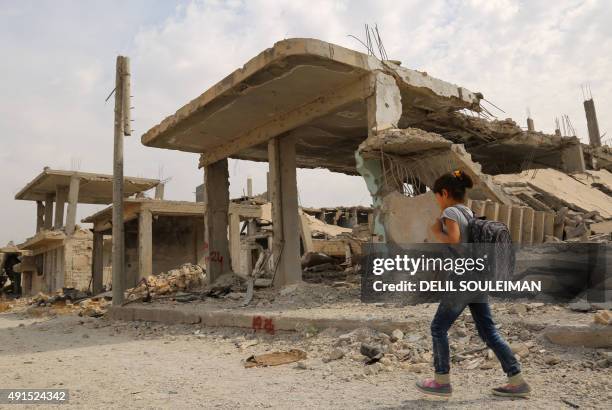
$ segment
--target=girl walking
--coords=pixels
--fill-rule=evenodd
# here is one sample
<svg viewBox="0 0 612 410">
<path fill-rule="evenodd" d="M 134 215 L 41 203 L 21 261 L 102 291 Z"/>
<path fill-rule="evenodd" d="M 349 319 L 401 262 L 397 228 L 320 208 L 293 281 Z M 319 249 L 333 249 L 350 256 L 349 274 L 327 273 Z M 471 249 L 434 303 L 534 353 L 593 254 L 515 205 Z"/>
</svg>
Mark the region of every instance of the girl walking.
<svg viewBox="0 0 612 410">
<path fill-rule="evenodd" d="M 441 396 L 450 396 L 452 392 L 450 376 L 450 357 L 448 337 L 447 332 L 466 307 L 469 308 L 479 336 L 495 354 L 508 378 L 508 383 L 491 391 L 494 395 L 514 397 L 527 397 L 531 389 L 522 376 L 520 366 L 509 346 L 501 336 L 496 329 L 489 304 L 486 300 L 478 302 L 462 302 L 457 299 L 443 298 L 431 323 L 431 332 L 433 344 L 433 353 L 435 373 L 433 377 L 417 382 L 416 386 L 423 393 Z M 449 244 L 458 244 L 467 242 L 469 219 L 473 218 L 473 212 L 464 204 L 466 189 L 472 188 L 473 183 L 470 177 L 460 170 L 443 175 L 436 180 L 433 187 L 434 194 L 441 211 L 441 217 L 437 219 L 431 227 L 432 232 L 439 242 Z"/>
</svg>

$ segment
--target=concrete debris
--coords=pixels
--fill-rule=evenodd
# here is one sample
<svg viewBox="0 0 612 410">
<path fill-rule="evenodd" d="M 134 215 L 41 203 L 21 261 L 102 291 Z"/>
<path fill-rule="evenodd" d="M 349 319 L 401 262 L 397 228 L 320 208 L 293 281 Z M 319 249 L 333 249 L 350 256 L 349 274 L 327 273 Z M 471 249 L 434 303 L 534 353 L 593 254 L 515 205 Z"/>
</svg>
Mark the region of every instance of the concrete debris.
<svg viewBox="0 0 612 410">
<path fill-rule="evenodd" d="M 395 329 L 392 333 L 391 335 L 391 339 L 389 339 L 393 342 L 396 342 L 404 339 L 404 333 L 403 331 L 399 329 Z"/>
<path fill-rule="evenodd" d="M 539 200 L 554 209 L 560 209 L 563 205 L 578 212 L 587 213 L 595 211 L 604 219 L 612 218 L 612 202 L 609 196 L 602 192 L 581 181 L 578 176 L 567 174 L 555 169 L 548 168 L 525 171 L 518 174 L 501 174 L 493 177 L 494 181 L 502 185 L 507 193 L 517 196 L 520 192 L 524 192 Z M 593 180 L 585 174 L 581 178 Z"/>
<path fill-rule="evenodd" d="M 345 355 L 345 352 L 341 349 L 337 348 L 333 348 L 327 356 L 322 359 L 325 363 L 333 361 L 342 359 Z"/>
<path fill-rule="evenodd" d="M 383 353 L 381 348 L 377 346 L 370 345 L 363 343 L 360 348 L 360 353 L 365 356 L 369 360 L 367 360 L 366 364 L 372 364 L 378 361 L 383 358 Z"/>
<path fill-rule="evenodd" d="M 597 312 L 596 312 L 594 316 L 594 323 L 604 325 L 608 325 L 608 326 L 612 325 L 612 315 L 609 311 L 605 310 L 601 310 Z"/>
<path fill-rule="evenodd" d="M 306 252 L 302 257 L 301 262 L 302 268 L 306 268 L 318 265 L 327 264 L 329 263 L 334 264 L 338 261 L 337 260 L 326 254 L 319 252 Z"/>
<path fill-rule="evenodd" d="M 612 326 L 595 326 L 554 326 L 545 330 L 544 335 L 552 343 L 565 346 L 579 346 L 593 348 L 612 348 Z"/>
<path fill-rule="evenodd" d="M 205 283 L 205 272 L 199 265 L 185 264 L 178 269 L 174 269 L 162 274 L 149 276 L 148 278 L 144 279 L 134 288 L 127 290 L 128 300 L 146 299 L 152 297 L 166 295 L 182 291 L 186 291 L 200 288 Z"/>
</svg>

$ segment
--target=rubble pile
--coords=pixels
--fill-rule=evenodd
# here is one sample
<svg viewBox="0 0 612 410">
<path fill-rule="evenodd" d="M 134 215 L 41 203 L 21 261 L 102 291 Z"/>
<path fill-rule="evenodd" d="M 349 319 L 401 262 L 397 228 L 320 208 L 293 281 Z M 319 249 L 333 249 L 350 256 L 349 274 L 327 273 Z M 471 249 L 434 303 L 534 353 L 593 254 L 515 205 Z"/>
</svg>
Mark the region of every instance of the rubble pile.
<svg viewBox="0 0 612 410">
<path fill-rule="evenodd" d="M 610 173 L 604 170 L 596 171 L 590 171 L 580 174 L 566 174 L 560 171 L 552 169 L 535 169 L 516 174 L 495 175 L 494 180 L 501 185 L 504 192 L 511 197 L 514 203 L 530 207 L 537 211 L 556 211 L 555 230 L 560 231 L 565 240 L 576 241 L 611 241 L 612 223 L 612 202 L 607 192 L 611 192 L 609 182 L 612 178 Z M 546 239 L 554 240 L 552 237 Z"/>
<path fill-rule="evenodd" d="M 205 282 L 205 273 L 201 266 L 187 263 L 178 268 L 158 275 L 152 275 L 143 280 L 135 287 L 127 290 L 128 296 L 128 300 L 147 299 L 152 297 L 165 295 L 181 291 L 183 292 L 200 288 Z"/>
</svg>

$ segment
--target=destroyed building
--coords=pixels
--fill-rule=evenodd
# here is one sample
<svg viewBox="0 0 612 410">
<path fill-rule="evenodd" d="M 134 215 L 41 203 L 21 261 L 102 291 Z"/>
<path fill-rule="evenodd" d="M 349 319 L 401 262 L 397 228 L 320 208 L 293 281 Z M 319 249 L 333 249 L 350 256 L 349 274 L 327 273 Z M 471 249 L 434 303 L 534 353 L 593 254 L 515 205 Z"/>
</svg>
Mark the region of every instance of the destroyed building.
<svg viewBox="0 0 612 410">
<path fill-rule="evenodd" d="M 204 225 L 205 203 L 143 198 L 129 198 L 124 200 L 125 248 L 125 264 L 126 286 L 134 287 L 140 279 L 172 269 L 187 263 L 205 265 L 204 256 Z M 111 259 L 112 251 L 109 246 L 104 246 L 104 237 L 112 237 L 112 205 L 82 220 L 82 223 L 93 223 L 93 255 L 91 267 L 93 274 L 93 292 L 98 293 L 104 288 L 110 288 L 112 277 Z M 261 217 L 260 206 L 232 203 L 229 208 L 231 251 L 240 254 L 240 222 Z M 236 255 L 235 260 L 241 260 Z"/>
<path fill-rule="evenodd" d="M 483 95 L 432 77 L 426 73 L 405 68 L 397 61 L 386 60 L 314 39 L 287 39 L 264 51 L 143 135 L 142 142 L 145 146 L 200 153 L 200 166 L 204 171 L 207 206 L 205 241 L 210 251 L 224 256 L 224 263 L 209 267 L 209 281 L 231 270 L 227 236 L 229 196 L 227 158 L 268 162 L 273 225 L 273 260 L 277 261 L 276 286 L 300 281 L 300 216 L 297 199 L 296 168 L 326 168 L 331 171 L 362 176 L 373 198 L 372 240 L 382 242 L 422 242 L 430 240 L 427 224 L 438 212 L 429 188 L 439 175 L 457 168 L 463 168 L 476 182 L 469 199 L 477 214 L 507 222 L 517 243 L 531 244 L 576 238 L 587 241 L 593 230 L 605 231 L 611 211 L 609 178 L 611 169 L 609 148 L 583 145 L 576 136 L 565 137 L 535 131 L 532 125 L 526 132 L 510 119 L 491 119 L 482 104 Z M 550 172 L 582 183 L 594 202 L 587 204 L 547 189 L 524 175 L 546 176 Z"/>
<path fill-rule="evenodd" d="M 36 234 L 17 247 L 22 251 L 27 251 L 18 267 L 21 272 L 23 295 L 31 295 L 40 292 L 50 292 L 66 287 L 87 290 L 90 286 L 93 239 L 90 231 L 81 227 L 76 224 L 77 204 L 108 204 L 112 202 L 112 175 L 71 171 L 46 169 L 15 195 L 16 200 L 36 201 L 37 207 Z M 159 180 L 130 177 L 125 177 L 125 197 L 136 195 L 159 185 Z"/>
</svg>

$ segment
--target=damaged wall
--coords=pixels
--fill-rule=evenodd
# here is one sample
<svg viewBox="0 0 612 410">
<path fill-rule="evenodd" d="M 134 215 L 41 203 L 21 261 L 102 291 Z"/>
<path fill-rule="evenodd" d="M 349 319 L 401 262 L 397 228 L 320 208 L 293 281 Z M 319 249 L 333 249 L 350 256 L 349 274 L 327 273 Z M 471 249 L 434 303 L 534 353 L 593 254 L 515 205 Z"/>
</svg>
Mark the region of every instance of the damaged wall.
<svg viewBox="0 0 612 410">
<path fill-rule="evenodd" d="M 152 222 L 153 242 L 152 262 L 153 274 L 165 272 L 187 263 L 197 264 L 204 251 L 197 245 L 204 242 L 204 223 L 202 217 L 155 215 Z M 126 275 L 137 278 L 139 274 L 138 219 L 134 219 L 126 223 L 125 237 Z"/>
</svg>

